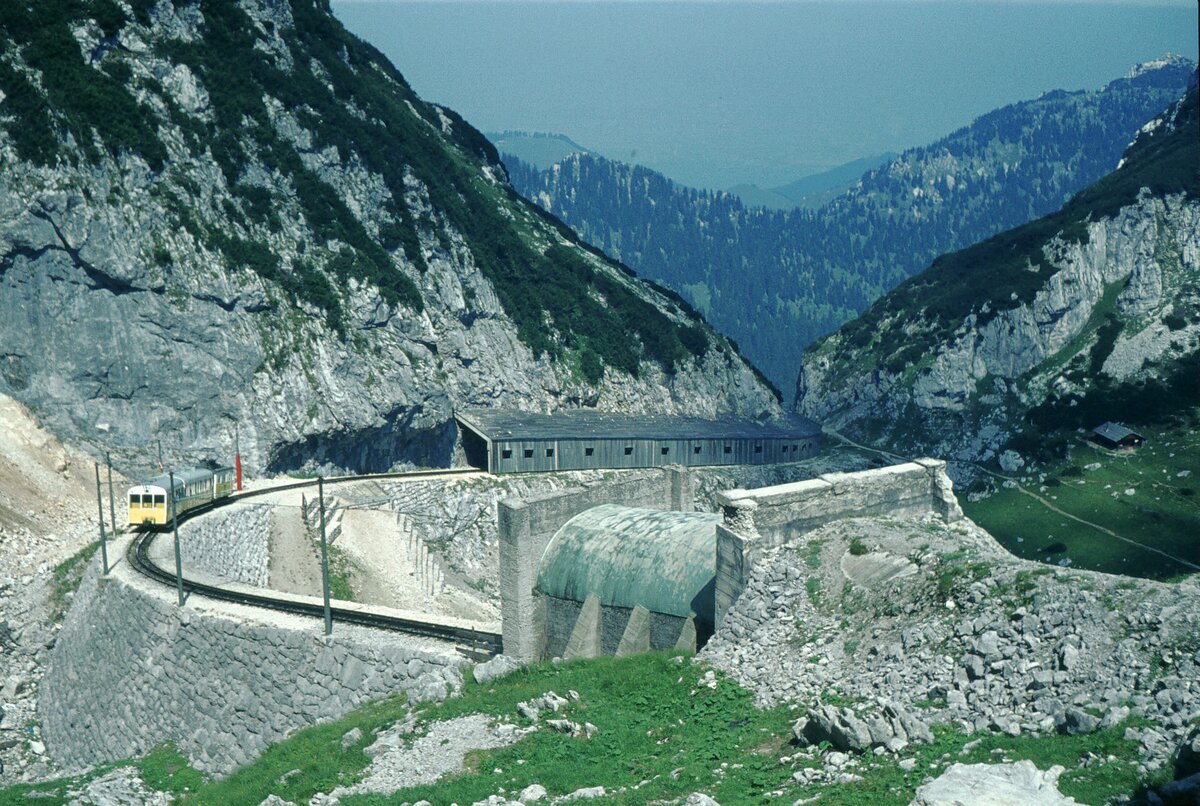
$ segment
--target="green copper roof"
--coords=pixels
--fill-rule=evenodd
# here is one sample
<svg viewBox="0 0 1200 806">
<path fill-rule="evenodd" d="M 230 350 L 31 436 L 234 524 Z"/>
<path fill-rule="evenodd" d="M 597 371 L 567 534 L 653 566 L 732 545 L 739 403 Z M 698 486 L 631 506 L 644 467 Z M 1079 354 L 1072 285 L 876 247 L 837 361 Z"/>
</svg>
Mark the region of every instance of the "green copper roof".
<svg viewBox="0 0 1200 806">
<path fill-rule="evenodd" d="M 537 588 L 549 596 L 581 602 L 594 593 L 602 604 L 630 608 L 640 604 L 650 611 L 684 617 L 694 614 L 711 621 L 713 606 L 712 584 L 715 576 L 716 526 L 721 519 L 720 514 L 661 511 L 605 504 L 580 513 L 563 525 L 549 543 L 541 559 Z"/>
</svg>

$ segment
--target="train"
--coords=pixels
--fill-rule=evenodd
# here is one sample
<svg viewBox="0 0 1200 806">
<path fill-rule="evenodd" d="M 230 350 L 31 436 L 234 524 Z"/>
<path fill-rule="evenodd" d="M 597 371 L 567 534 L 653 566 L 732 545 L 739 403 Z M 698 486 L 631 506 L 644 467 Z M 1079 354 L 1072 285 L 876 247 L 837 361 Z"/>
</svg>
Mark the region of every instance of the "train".
<svg viewBox="0 0 1200 806">
<path fill-rule="evenodd" d="M 128 523 L 130 527 L 146 527 L 167 526 L 171 521 L 172 515 L 181 515 L 187 511 L 211 504 L 215 500 L 227 497 L 237 488 L 237 470 L 233 467 L 202 468 L 198 467 L 173 472 L 174 489 L 169 496 L 172 474 L 163 474 L 143 484 L 131 487 L 128 492 Z"/>
</svg>

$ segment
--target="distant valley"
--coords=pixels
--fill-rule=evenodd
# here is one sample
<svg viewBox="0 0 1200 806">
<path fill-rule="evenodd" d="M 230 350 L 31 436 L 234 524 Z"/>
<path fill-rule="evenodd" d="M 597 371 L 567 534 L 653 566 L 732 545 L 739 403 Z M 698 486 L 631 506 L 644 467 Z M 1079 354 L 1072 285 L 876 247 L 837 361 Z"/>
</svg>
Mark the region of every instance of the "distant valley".
<svg viewBox="0 0 1200 806">
<path fill-rule="evenodd" d="M 896 153 L 888 152 L 883 154 L 860 158 L 825 171 L 800 178 L 779 187 L 763 189 L 751 184 L 739 185 L 728 188 L 729 193 L 739 198 L 745 207 L 765 207 L 770 209 L 785 210 L 798 207 L 817 209 L 837 196 L 852 189 L 864 174 L 879 168 L 897 157 Z"/>
<path fill-rule="evenodd" d="M 505 159 L 513 184 L 521 193 L 568 223 L 587 241 L 631 266 L 642 276 L 675 289 L 733 339 L 779 388 L 790 396 L 796 380 L 797 358 L 804 347 L 866 309 L 875 298 L 925 267 L 940 254 L 963 247 L 1057 209 L 1077 191 L 1111 171 L 1138 130 L 1185 91 L 1194 67 L 1189 60 L 1176 57 L 1151 64 L 1094 91 L 1056 92 L 996 110 L 931 145 L 907 151 L 884 166 L 863 175 L 857 187 L 814 211 L 750 209 L 732 194 L 701 191 L 679 186 L 657 172 L 590 154 L 571 154 L 556 169 L 538 169 L 518 159 Z"/>
</svg>

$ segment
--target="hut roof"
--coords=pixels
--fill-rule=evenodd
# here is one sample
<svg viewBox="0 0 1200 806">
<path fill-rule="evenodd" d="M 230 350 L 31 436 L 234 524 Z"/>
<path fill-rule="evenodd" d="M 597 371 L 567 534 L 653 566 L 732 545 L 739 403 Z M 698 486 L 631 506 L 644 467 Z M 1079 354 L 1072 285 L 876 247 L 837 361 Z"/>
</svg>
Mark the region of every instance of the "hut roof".
<svg viewBox="0 0 1200 806">
<path fill-rule="evenodd" d="M 1121 424 L 1109 421 L 1093 429 L 1093 433 L 1113 442 L 1119 442 L 1129 436 L 1133 436 L 1139 439 L 1144 440 L 1143 436 Z"/>
</svg>

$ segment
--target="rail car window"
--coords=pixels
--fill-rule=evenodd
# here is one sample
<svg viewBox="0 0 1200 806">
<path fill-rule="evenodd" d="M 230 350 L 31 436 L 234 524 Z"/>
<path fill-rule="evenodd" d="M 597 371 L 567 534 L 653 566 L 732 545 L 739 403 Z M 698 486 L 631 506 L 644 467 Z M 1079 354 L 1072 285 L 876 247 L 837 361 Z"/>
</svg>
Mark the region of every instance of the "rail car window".
<svg viewBox="0 0 1200 806">
<path fill-rule="evenodd" d="M 151 505 L 153 500 L 153 496 L 149 494 L 142 494 L 142 505 L 147 506 Z"/>
<path fill-rule="evenodd" d="M 154 504 L 160 506 L 165 504 L 165 495 L 157 494 L 153 496 Z"/>
<path fill-rule="evenodd" d="M 140 506 L 140 494 L 131 494 L 129 498 L 129 506 Z"/>
</svg>

